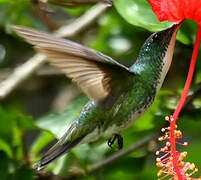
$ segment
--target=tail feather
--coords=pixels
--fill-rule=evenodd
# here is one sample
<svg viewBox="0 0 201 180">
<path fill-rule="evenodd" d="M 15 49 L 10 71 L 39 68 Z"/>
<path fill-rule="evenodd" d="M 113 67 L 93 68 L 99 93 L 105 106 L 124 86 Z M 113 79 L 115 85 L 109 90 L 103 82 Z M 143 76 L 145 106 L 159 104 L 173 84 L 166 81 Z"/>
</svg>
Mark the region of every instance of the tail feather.
<svg viewBox="0 0 201 180">
<path fill-rule="evenodd" d="M 45 154 L 39 162 L 37 166 L 37 170 L 42 170 L 44 168 L 50 163 L 56 159 L 60 156 L 69 151 L 70 150 L 80 142 L 85 136 L 81 136 L 83 137 L 80 137 L 71 142 L 63 144 L 62 144 L 59 142 L 57 143 L 49 150 Z"/>
</svg>

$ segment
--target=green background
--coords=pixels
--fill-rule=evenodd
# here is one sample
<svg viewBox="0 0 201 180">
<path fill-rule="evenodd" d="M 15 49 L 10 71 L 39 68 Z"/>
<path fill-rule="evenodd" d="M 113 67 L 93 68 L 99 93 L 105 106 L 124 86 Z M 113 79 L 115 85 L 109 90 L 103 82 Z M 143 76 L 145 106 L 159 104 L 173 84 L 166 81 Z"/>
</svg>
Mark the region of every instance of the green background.
<svg viewBox="0 0 201 180">
<path fill-rule="evenodd" d="M 155 167 L 155 151 L 163 145 L 154 139 L 144 146 L 122 157 L 110 164 L 98 170 L 91 172 L 90 167 L 118 152 L 116 147 L 111 150 L 107 145 L 107 139 L 100 139 L 94 143 L 80 145 L 61 158 L 60 158 L 45 169 L 49 174 L 44 173 L 44 176 L 32 169 L 33 166 L 53 142 L 63 134 L 69 125 L 78 115 L 82 107 L 88 100 L 72 82 L 54 68 L 53 73 L 45 74 L 44 71 L 49 72 L 51 67 L 46 64 L 33 75 L 16 89 L 7 97 L 1 100 L 0 107 L 0 174 L 1 180 L 22 180 L 41 179 L 45 177 L 50 180 L 55 176 L 60 179 L 107 180 L 125 179 L 128 180 L 146 180 L 157 179 L 157 172 L 159 169 Z M 158 22 L 149 5 L 145 0 L 115 0 L 113 7 L 111 7 L 104 13 L 90 26 L 83 30 L 72 39 L 80 43 L 100 51 L 112 57 L 125 65 L 130 65 L 134 63 L 140 48 L 145 40 L 153 32 L 162 30 L 171 26 L 171 23 L 165 22 Z M 12 72 L 14 68 L 25 62 L 35 53 L 31 46 L 26 43 L 12 32 L 10 25 L 17 24 L 30 27 L 44 31 L 50 31 L 72 21 L 90 9 L 92 5 L 82 5 L 78 7 L 63 7 L 52 5 L 48 5 L 48 18 L 45 20 L 39 16 L 38 11 L 45 11 L 38 8 L 37 4 L 33 1 L 25 0 L 0 0 L 0 81 L 3 81 Z M 183 88 L 188 69 L 197 27 L 197 24 L 189 20 L 183 23 L 178 34 L 174 57 L 171 67 L 161 90 L 158 94 L 154 104 L 149 111 L 134 124 L 122 133 L 124 140 L 124 151 L 131 145 L 147 136 L 160 131 L 161 127 L 167 126 L 164 117 L 171 114 L 175 108 Z M 178 125 L 183 133 L 183 141 L 188 141 L 189 145 L 186 147 L 179 147 L 181 151 L 184 150 L 188 152 L 188 156 L 187 161 L 194 162 L 199 169 L 201 166 L 201 143 L 200 139 L 201 125 L 200 115 L 201 111 L 201 95 L 200 91 L 201 75 L 201 62 L 199 57 L 192 85 L 191 92 L 197 92 L 190 103 L 189 103 L 182 112 L 179 120 Z"/>
</svg>

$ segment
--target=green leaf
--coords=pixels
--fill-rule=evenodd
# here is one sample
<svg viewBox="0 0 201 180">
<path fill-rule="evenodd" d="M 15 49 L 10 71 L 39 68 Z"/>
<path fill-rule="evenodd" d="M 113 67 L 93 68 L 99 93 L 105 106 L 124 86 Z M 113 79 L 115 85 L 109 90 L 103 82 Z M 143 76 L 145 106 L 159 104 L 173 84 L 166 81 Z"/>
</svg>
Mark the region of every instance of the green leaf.
<svg viewBox="0 0 201 180">
<path fill-rule="evenodd" d="M 5 111 L 0 105 L 0 118 L 1 116 L 0 123 L 1 123 L 0 130 L 0 134 L 1 138 L 2 138 L 8 141 L 11 141 L 12 137 L 13 129 L 12 129 L 14 126 L 13 118 L 12 114 L 7 111 Z"/>
<path fill-rule="evenodd" d="M 115 0 L 114 3 L 115 6 L 120 15 L 127 21 L 131 24 L 137 26 L 144 28 L 150 31 L 160 31 L 166 29 L 172 25 L 172 23 L 166 22 L 159 22 L 152 10 L 147 0 Z"/>
<path fill-rule="evenodd" d="M 11 157 L 12 159 L 12 153 L 13 155 L 11 148 L 7 142 L 6 142 L 2 139 L 0 139 L 0 151 L 4 151 L 10 159 Z"/>
<path fill-rule="evenodd" d="M 179 31 L 178 30 L 177 38 L 180 42 L 187 45 L 192 44 L 193 44 L 193 40 L 194 41 L 197 28 L 197 24 L 194 21 L 190 20 L 185 20 L 182 24 Z"/>
<path fill-rule="evenodd" d="M 107 174 L 111 172 L 109 171 L 113 171 L 115 172 L 119 170 L 120 170 L 126 173 L 134 173 L 134 172 L 136 173 L 140 171 L 143 167 L 145 161 L 145 157 L 137 158 L 135 158 L 127 156 L 128 157 L 124 157 L 115 161 L 115 163 L 111 164 L 111 166 L 107 169 L 105 169 L 105 173 Z"/>
<path fill-rule="evenodd" d="M 17 170 L 16 174 L 14 174 L 14 178 L 12 179 L 17 180 L 34 180 L 33 176 L 34 174 L 34 170 L 27 166 L 28 165 L 24 165 L 22 166 L 18 169 Z"/>
<path fill-rule="evenodd" d="M 0 0 L 0 26 L 4 27 L 7 31 L 7 32 L 11 33 L 12 30 L 10 25 L 16 24 L 21 25 L 35 27 L 41 29 L 46 29 L 46 28 L 42 22 L 36 17 L 32 11 L 30 11 L 31 3 L 31 1 L 29 0 Z"/>
<path fill-rule="evenodd" d="M 87 162 L 91 164 L 92 163 L 98 162 L 99 161 L 104 158 L 105 153 L 109 151 L 110 151 L 110 149 L 105 141 L 103 143 L 99 143 L 99 144 L 96 142 L 95 141 L 93 145 L 85 144 L 83 144 L 78 146 L 73 149 L 73 153 L 75 154 L 77 158 L 81 160 L 85 163 Z"/>
<path fill-rule="evenodd" d="M 8 3 L 6 2 L 11 3 L 7 0 L 0 0 L 0 3 Z"/>
<path fill-rule="evenodd" d="M 5 139 L 12 138 L 12 135 L 15 128 L 17 128 L 22 132 L 24 132 L 28 130 L 38 129 L 38 128 L 33 120 L 31 116 L 24 115 L 22 112 L 21 107 L 18 106 L 18 104 L 10 104 L 2 108 L 0 105 L 0 115 L 1 119 L 0 120 L 1 124 L 0 129 L 0 135 L 3 137 L 5 137 Z"/>
<path fill-rule="evenodd" d="M 70 7 L 65 8 L 68 13 L 74 16 L 79 16 L 86 11 L 87 11 L 87 9 L 91 6 L 86 5 L 88 6 L 82 6 L 72 7 L 74 8 Z"/>
<path fill-rule="evenodd" d="M 57 160 L 56 161 L 54 164 L 55 164 L 53 170 L 52 170 L 54 174 L 58 174 L 57 175 L 66 177 L 70 172 L 69 173 L 70 168 L 74 165 L 77 160 L 75 156 L 72 152 L 69 152 L 69 153 L 61 157 Z"/>
<path fill-rule="evenodd" d="M 19 114 L 16 114 L 16 118 L 17 126 L 22 132 L 29 131 L 27 130 L 39 129 L 36 125 L 31 116 L 29 116 L 22 114 L 19 112 Z"/>
<path fill-rule="evenodd" d="M 0 151 L 0 179 L 2 180 L 6 180 L 8 179 L 9 171 L 9 159 L 7 155 L 4 151 Z"/>
<path fill-rule="evenodd" d="M 104 179 L 114 180 L 118 179 L 135 180 L 140 179 L 142 170 L 143 170 L 145 159 L 144 157 L 140 158 L 124 157 L 116 161 L 106 168 L 105 167 L 104 174 Z"/>
<path fill-rule="evenodd" d="M 109 10 L 111 11 L 108 11 L 100 17 L 98 22 L 99 26 L 99 28 L 95 38 L 91 42 L 91 47 L 108 55 L 112 57 L 117 60 L 121 60 L 121 63 L 132 65 L 137 56 L 139 52 L 139 50 L 144 41 L 149 35 L 150 33 L 143 29 L 135 27 L 126 21 L 113 9 Z"/>
<path fill-rule="evenodd" d="M 158 31 L 160 31 L 166 29 L 172 25 L 173 24 L 166 21 L 160 22 L 159 22 L 152 10 L 147 0 L 127 0 L 125 4 L 125 0 L 115 0 L 114 3 L 117 10 L 122 17 L 131 24 L 137 26 L 141 27 L 153 32 Z M 178 33 L 177 38 L 181 43 L 185 44 L 189 44 L 193 41 L 196 29 L 196 23 L 191 20 L 188 20 L 183 22 L 182 25 Z"/>
</svg>

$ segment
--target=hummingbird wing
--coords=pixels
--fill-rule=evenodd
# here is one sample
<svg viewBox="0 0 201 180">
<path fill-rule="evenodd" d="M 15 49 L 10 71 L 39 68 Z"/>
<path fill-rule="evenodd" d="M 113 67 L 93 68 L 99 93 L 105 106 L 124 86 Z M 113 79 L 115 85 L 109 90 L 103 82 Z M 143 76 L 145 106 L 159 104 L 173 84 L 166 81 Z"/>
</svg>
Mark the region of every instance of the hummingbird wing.
<svg viewBox="0 0 201 180">
<path fill-rule="evenodd" d="M 122 90 L 126 88 L 128 84 L 128 79 L 133 73 L 128 70 L 130 69 L 109 57 L 101 53 L 86 47 L 74 42 L 60 38 L 50 34 L 37 31 L 32 29 L 19 26 L 13 26 L 13 29 L 21 36 L 26 39 L 29 43 L 33 44 L 38 51 L 46 55 L 51 63 L 55 66 L 59 68 L 70 78 L 77 83 L 80 88 L 86 93 L 88 97 L 94 101 L 99 104 L 107 107 L 113 104 L 115 100 L 118 96 Z"/>
</svg>

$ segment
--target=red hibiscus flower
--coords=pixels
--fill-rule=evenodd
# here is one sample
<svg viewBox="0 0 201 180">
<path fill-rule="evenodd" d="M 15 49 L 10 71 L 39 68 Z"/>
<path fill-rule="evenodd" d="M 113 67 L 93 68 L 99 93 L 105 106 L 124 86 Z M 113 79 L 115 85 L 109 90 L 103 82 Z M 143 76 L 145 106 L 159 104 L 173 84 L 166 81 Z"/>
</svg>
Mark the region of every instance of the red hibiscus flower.
<svg viewBox="0 0 201 180">
<path fill-rule="evenodd" d="M 165 153 L 161 158 L 157 158 L 157 166 L 162 168 L 157 175 L 161 176 L 162 174 L 166 174 L 160 179 L 163 179 L 171 175 L 173 176 L 172 179 L 177 179 L 181 180 L 190 179 L 194 179 L 189 177 L 198 170 L 193 163 L 185 162 L 182 160 L 186 157 L 187 153 L 185 152 L 180 153 L 176 148 L 176 144 L 181 144 L 176 140 L 181 138 L 182 134 L 180 130 L 177 130 L 176 122 L 187 97 L 192 80 L 195 68 L 197 58 L 199 50 L 201 37 L 201 0 L 148 0 L 151 6 L 159 21 L 163 21 L 165 20 L 176 23 L 182 23 L 183 20 L 187 19 L 191 19 L 198 23 L 198 29 L 193 51 L 190 65 L 188 74 L 183 92 L 180 99 L 177 107 L 172 116 L 166 118 L 170 123 L 170 127 L 161 129 L 166 135 L 159 138 L 160 141 L 167 140 L 167 142 L 165 146 L 159 150 L 156 154 Z M 190 174 L 186 172 L 190 170 L 192 171 Z M 182 144 L 187 146 L 187 143 Z"/>
<path fill-rule="evenodd" d="M 181 21 L 185 19 L 191 19 L 201 25 L 201 0 L 148 0 L 148 1 L 152 7 L 153 10 L 156 15 L 160 21 L 169 20 L 167 21 L 179 23 Z"/>
</svg>

